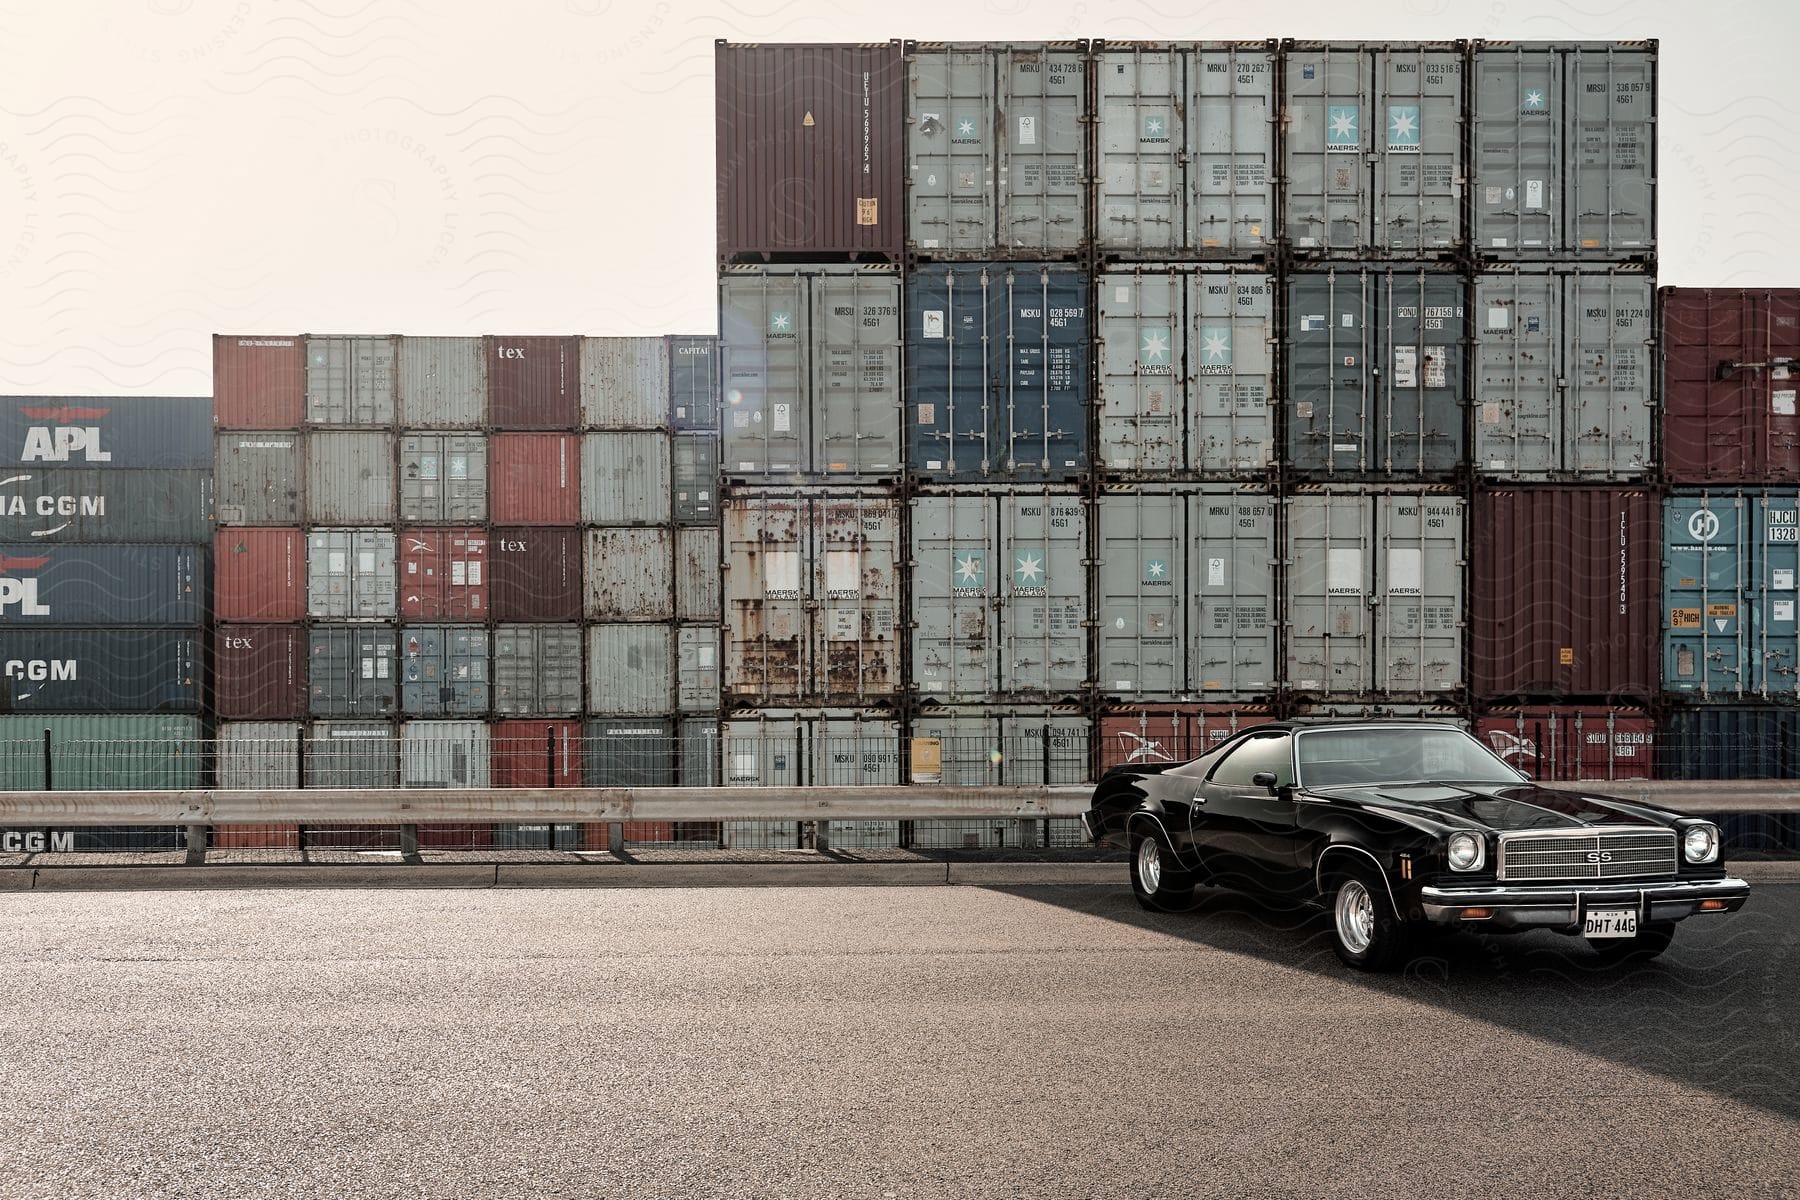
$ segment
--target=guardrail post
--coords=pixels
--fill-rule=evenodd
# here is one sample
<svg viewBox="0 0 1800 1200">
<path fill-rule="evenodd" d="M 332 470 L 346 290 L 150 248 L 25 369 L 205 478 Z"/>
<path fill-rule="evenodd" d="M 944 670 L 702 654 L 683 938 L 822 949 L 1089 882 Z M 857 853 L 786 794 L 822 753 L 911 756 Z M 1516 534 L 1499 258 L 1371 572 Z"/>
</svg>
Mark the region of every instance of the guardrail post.
<svg viewBox="0 0 1800 1200">
<path fill-rule="evenodd" d="M 814 823 L 814 850 L 822 852 L 830 850 L 830 820 L 819 820 Z"/>
<path fill-rule="evenodd" d="M 43 749 L 42 754 L 44 773 L 44 791 L 54 791 L 53 771 L 52 731 L 46 728 L 43 732 Z"/>
<path fill-rule="evenodd" d="M 402 824 L 398 827 L 399 833 L 400 852 L 403 858 L 410 860 L 418 860 L 418 826 L 414 824 Z"/>
<path fill-rule="evenodd" d="M 204 865 L 209 842 L 210 826 L 203 824 L 189 824 L 185 828 L 186 865 Z"/>
<path fill-rule="evenodd" d="M 621 855 L 624 851 L 624 843 L 623 822 L 610 822 L 607 826 L 609 852 L 615 855 Z"/>
</svg>

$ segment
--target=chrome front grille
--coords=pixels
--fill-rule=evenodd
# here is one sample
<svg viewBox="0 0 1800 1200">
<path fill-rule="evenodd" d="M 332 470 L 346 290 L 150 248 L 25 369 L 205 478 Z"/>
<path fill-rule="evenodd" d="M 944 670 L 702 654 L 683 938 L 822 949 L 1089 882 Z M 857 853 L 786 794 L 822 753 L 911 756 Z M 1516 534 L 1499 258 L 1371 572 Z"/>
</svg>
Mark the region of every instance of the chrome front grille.
<svg viewBox="0 0 1800 1200">
<path fill-rule="evenodd" d="M 1628 830 L 1585 830 L 1562 833 L 1520 833 L 1500 836 L 1496 878 L 1500 881 L 1566 880 L 1601 880 L 1675 874 L 1678 869 L 1676 839 L 1673 831 L 1632 829 Z"/>
</svg>

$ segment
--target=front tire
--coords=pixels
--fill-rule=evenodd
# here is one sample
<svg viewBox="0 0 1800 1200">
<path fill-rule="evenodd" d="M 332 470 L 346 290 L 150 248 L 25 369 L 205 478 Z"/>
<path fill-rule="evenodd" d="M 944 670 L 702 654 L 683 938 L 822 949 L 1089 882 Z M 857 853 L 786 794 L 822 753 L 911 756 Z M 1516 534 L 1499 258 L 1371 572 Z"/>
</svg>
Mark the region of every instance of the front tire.
<svg viewBox="0 0 1800 1200">
<path fill-rule="evenodd" d="M 1343 963 L 1359 970 L 1380 971 L 1392 969 L 1410 957 L 1413 932 L 1394 910 L 1385 882 L 1369 871 L 1360 869 L 1339 877 L 1330 905 L 1334 949 Z"/>
<path fill-rule="evenodd" d="M 1169 912 L 1185 911 L 1192 907 L 1195 884 L 1192 874 L 1180 868 L 1168 848 L 1154 835 L 1133 834 L 1131 838 L 1131 880 L 1134 894 L 1140 906 L 1150 911 Z"/>
<path fill-rule="evenodd" d="M 1629 938 L 1613 939 L 1592 943 L 1596 956 L 1607 965 L 1623 963 L 1647 962 L 1657 957 L 1669 948 L 1676 928 L 1673 922 L 1644 924 L 1635 936 Z"/>
</svg>

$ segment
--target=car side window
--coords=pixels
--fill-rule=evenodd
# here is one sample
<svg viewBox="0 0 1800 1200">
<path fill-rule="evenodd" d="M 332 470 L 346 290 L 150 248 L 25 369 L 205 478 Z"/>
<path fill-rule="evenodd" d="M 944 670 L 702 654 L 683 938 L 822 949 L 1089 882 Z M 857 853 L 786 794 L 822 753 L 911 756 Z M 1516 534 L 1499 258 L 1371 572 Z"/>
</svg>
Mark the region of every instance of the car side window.
<svg viewBox="0 0 1800 1200">
<path fill-rule="evenodd" d="M 1276 776 L 1278 786 L 1292 786 L 1293 774 L 1290 736 L 1282 732 L 1264 735 L 1253 735 L 1228 755 L 1212 772 L 1209 781 L 1218 785 L 1251 787 L 1253 777 L 1260 772 L 1271 772 Z"/>
</svg>

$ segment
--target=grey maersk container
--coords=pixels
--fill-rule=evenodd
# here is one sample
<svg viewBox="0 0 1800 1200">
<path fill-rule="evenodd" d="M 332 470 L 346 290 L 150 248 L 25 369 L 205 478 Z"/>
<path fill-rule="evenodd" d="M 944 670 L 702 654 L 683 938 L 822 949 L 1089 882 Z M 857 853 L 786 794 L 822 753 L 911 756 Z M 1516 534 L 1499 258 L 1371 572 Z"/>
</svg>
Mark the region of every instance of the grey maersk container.
<svg viewBox="0 0 1800 1200">
<path fill-rule="evenodd" d="M 590 621 L 644 621 L 669 620 L 674 614 L 671 537 L 673 532 L 666 528 L 623 527 L 586 530 L 585 594 L 584 613 Z"/>
<path fill-rule="evenodd" d="M 1467 246 L 1463 218 L 1464 52 L 1448 43 L 1401 44 L 1294 42 L 1285 42 L 1284 239 L 1299 255 L 1351 258 L 1447 258 Z"/>
<path fill-rule="evenodd" d="M 1138 476 L 1262 476 L 1273 464 L 1274 349 L 1277 336 L 1273 279 L 1262 270 L 1158 266 L 1111 270 L 1100 276 L 1097 294 L 1100 351 L 1099 454 L 1107 472 Z"/>
<path fill-rule="evenodd" d="M 392 426 L 396 414 L 397 338 L 374 336 L 311 336 L 306 339 L 306 421 L 309 426 Z"/>
<path fill-rule="evenodd" d="M 1084 41 L 1025 45 L 908 43 L 904 48 L 908 75 L 907 128 L 908 251 L 931 259 L 1072 258 L 1088 245 L 1088 55 Z"/>
<path fill-rule="evenodd" d="M 401 711 L 409 715 L 448 715 L 486 712 L 489 707 L 489 638 L 486 629 L 451 626 L 413 626 L 401 630 Z"/>
<path fill-rule="evenodd" d="M 1352 480 L 1450 477 L 1465 459 L 1464 401 L 1466 284 L 1460 275 L 1433 269 L 1357 265 L 1329 270 L 1296 272 L 1288 275 L 1288 445 L 1291 470 L 1304 477 Z"/>
<path fill-rule="evenodd" d="M 210 542 L 213 532 L 213 478 L 210 472 L 182 470 L 110 470 L 53 468 L 48 470 L 17 470 L 0 478 L 0 542 L 81 543 L 127 542 L 193 544 Z"/>
<path fill-rule="evenodd" d="M 819 711 L 768 709 L 735 713 L 721 725 L 726 786 L 751 787 L 850 786 L 891 786 L 900 784 L 900 723 L 892 714 L 876 710 L 830 709 Z"/>
<path fill-rule="evenodd" d="M 1416 493 L 1366 489 L 1335 489 L 1293 495 L 1286 499 L 1286 681 L 1290 691 L 1330 699 L 1379 695 L 1402 696 L 1449 692 L 1461 687 L 1465 601 L 1465 504 L 1451 492 Z"/>
<path fill-rule="evenodd" d="M 223 525 L 296 526 L 304 522 L 303 504 L 305 464 L 301 447 L 302 435 L 294 431 L 243 432 L 222 430 L 217 434 L 215 472 L 219 523 Z"/>
<path fill-rule="evenodd" d="M 399 735 L 395 725 L 384 722 L 338 722 L 314 722 L 308 739 L 306 785 L 313 788 L 386 789 L 397 787 L 399 780 L 398 765 Z"/>
<path fill-rule="evenodd" d="M 921 739 L 935 739 L 941 759 L 941 781 L 944 786 L 965 787 L 1085 783 L 1092 778 L 1090 752 L 1092 722 L 1081 713 L 1057 708 L 1029 707 L 1016 709 L 1006 708 L 928 710 L 913 720 L 909 761 L 912 783 L 928 782 L 919 777 Z M 1037 826 L 1037 822 L 989 822 L 984 822 L 978 845 L 1018 844 L 1022 826 Z M 974 822 L 945 822 L 940 831 L 957 830 L 957 839 L 978 828 Z"/>
<path fill-rule="evenodd" d="M 897 269 L 884 266 L 727 268 L 720 279 L 721 369 L 724 392 L 722 465 L 724 476 L 766 481 L 811 476 L 835 479 L 892 478 L 900 471 L 901 345 L 901 286 Z"/>
<path fill-rule="evenodd" d="M 309 631 L 309 710 L 312 716 L 385 716 L 397 712 L 396 632 L 392 626 L 356 625 L 316 625 Z"/>
<path fill-rule="evenodd" d="M 669 420 L 674 431 L 718 433 L 720 426 L 720 409 L 718 363 L 718 337 L 711 335 L 671 335 L 665 338 L 668 358 L 669 398 Z"/>
<path fill-rule="evenodd" d="M 521 624 L 497 626 L 494 631 L 493 710 L 497 715 L 551 717 L 572 715 L 581 712 L 582 634 L 578 625 L 549 625 Z"/>
<path fill-rule="evenodd" d="M 404 337 L 400 341 L 398 384 L 398 421 L 405 428 L 432 429 L 478 429 L 486 424 L 487 392 L 486 361 L 483 340 L 479 337 Z"/>
<path fill-rule="evenodd" d="M 222 789 L 251 790 L 299 788 L 302 757 L 302 726 L 297 722 L 227 722 L 219 724 L 217 738 L 217 785 Z"/>
<path fill-rule="evenodd" d="M 602 525 L 667 525 L 671 517 L 670 437 L 661 431 L 588 433 L 582 438 L 580 499 L 583 523 Z"/>
<path fill-rule="evenodd" d="M 1277 57 L 1271 42 L 1096 43 L 1093 62 L 1097 111 L 1095 237 L 1101 252 L 1126 258 L 1170 260 L 1199 257 L 1263 255 L 1275 243 L 1275 150 Z"/>
<path fill-rule="evenodd" d="M 1649 41 L 1614 43 L 1543 43 L 1477 42 L 1472 52 L 1471 170 L 1474 250 L 1483 257 L 1591 260 L 1648 257 L 1655 248 L 1657 43 Z"/>
<path fill-rule="evenodd" d="M 1474 453 L 1477 472 L 1505 480 L 1590 479 L 1598 481 L 1642 478 L 1650 469 L 1656 409 L 1652 393 L 1653 283 L 1638 267 L 1515 266 L 1480 271 L 1475 278 Z"/>
<path fill-rule="evenodd" d="M 668 430 L 670 423 L 668 358 L 662 337 L 590 337 L 581 340 L 582 389 L 581 394 L 582 425 L 591 430 Z"/>
<path fill-rule="evenodd" d="M 308 534 L 308 614 L 315 618 L 343 620 L 392 620 L 396 614 L 396 533 L 391 530 L 341 529 L 317 529 Z"/>
<path fill-rule="evenodd" d="M 95 712 L 199 712 L 201 671 L 200 641 L 192 632 L 151 630 L 73 629 L 0 630 L 0 711 Z"/>
<path fill-rule="evenodd" d="M 918 479 L 981 482 L 1013 482 L 1066 479 L 1083 474 L 1089 465 L 1088 424 L 1090 339 L 1087 274 L 1070 268 L 1041 264 L 968 264 L 920 268 L 908 276 L 907 379 L 909 470 Z"/>
<path fill-rule="evenodd" d="M 914 496 L 911 502 L 912 635 L 911 686 L 923 699 L 946 703 L 1023 696 L 1062 696 L 1084 691 L 1089 680 L 1088 647 L 1087 506 L 1074 490 L 984 490 Z"/>
<path fill-rule="evenodd" d="M 386 432 L 326 431 L 307 435 L 307 521 L 312 524 L 391 525 L 394 519 L 395 499 L 393 442 Z"/>
<path fill-rule="evenodd" d="M 672 630 L 667 624 L 596 624 L 587 626 L 589 712 L 597 714 L 663 714 L 672 712 L 675 698 Z"/>
<path fill-rule="evenodd" d="M 735 702 L 757 704 L 859 702 L 891 696 L 899 690 L 900 511 L 897 499 L 888 492 L 844 492 L 825 495 L 770 491 L 734 497 L 726 507 L 723 533 L 727 557 L 724 573 L 726 693 Z"/>
<path fill-rule="evenodd" d="M 483 524 L 488 516 L 487 438 L 479 434 L 408 433 L 400 438 L 399 514 L 401 522 L 425 524 Z"/>
<path fill-rule="evenodd" d="M 719 519 L 718 481 L 720 461 L 719 437 L 709 434 L 678 434 L 671 439 L 671 480 L 673 521 L 677 526 L 716 526 Z"/>
<path fill-rule="evenodd" d="M 1199 490 L 1143 485 L 1104 491 L 1097 500 L 1098 547 L 1096 616 L 1099 624 L 1097 685 L 1107 696 L 1134 700 L 1191 698 L 1245 700 L 1271 696 L 1277 687 L 1276 621 L 1277 504 L 1269 492 L 1218 488 Z"/>
<path fill-rule="evenodd" d="M 490 736 L 488 727 L 480 721 L 420 720 L 402 723 L 400 743 L 401 786 L 411 788 L 486 788 L 490 786 Z"/>
</svg>

